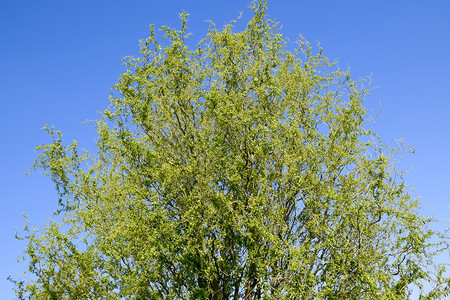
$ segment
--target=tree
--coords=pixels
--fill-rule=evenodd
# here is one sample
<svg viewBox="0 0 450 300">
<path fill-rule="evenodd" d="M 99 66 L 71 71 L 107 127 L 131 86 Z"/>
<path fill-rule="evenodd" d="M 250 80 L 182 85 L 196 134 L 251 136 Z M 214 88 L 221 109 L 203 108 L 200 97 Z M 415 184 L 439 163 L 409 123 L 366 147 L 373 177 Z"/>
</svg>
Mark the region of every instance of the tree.
<svg viewBox="0 0 450 300">
<path fill-rule="evenodd" d="M 447 245 L 443 236 L 426 228 L 431 220 L 419 216 L 416 200 L 411 197 L 399 171 L 394 168 L 393 158 L 399 151 L 385 145 L 365 125 L 368 118 L 363 101 L 369 90 L 360 82 L 353 81 L 348 71 L 341 71 L 319 51 L 315 53 L 307 41 L 300 39 L 295 50 L 289 51 L 287 41 L 266 14 L 267 1 L 255 1 L 252 7 L 254 14 L 243 32 L 233 32 L 233 22 L 218 30 L 213 23 L 206 37 L 193 51 L 188 45 L 187 14 L 181 13 L 181 30 L 162 27 L 164 40 L 159 40 L 152 25 L 149 38 L 141 42 L 140 56 L 126 59 L 127 71 L 122 74 L 111 97 L 111 104 L 98 122 L 97 154 L 79 153 L 76 142 L 65 147 L 60 132 L 46 127 L 54 142 L 38 147 L 40 153 L 34 165 L 52 178 L 58 192 L 60 209 L 55 220 L 40 230 L 28 228 L 26 256 L 29 260 L 30 281 L 14 281 L 19 298 L 42 299 L 387 299 L 406 299 L 414 286 L 422 291 L 422 297 L 438 298 L 448 294 L 448 280 L 440 268 L 435 275 L 429 268 L 434 256 Z"/>
</svg>

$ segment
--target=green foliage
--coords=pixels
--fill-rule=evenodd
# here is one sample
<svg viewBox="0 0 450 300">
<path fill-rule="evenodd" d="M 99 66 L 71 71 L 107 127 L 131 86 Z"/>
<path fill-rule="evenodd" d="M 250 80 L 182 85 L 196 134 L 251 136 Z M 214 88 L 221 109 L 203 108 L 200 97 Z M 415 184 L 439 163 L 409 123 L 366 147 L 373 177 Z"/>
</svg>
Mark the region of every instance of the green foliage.
<svg viewBox="0 0 450 300">
<path fill-rule="evenodd" d="M 187 14 L 181 13 L 181 30 L 163 27 L 164 41 L 159 40 L 152 26 L 149 38 L 141 42 L 140 56 L 127 58 L 124 63 L 127 68 L 114 88 L 110 106 L 98 123 L 98 152 L 93 156 L 78 153 L 76 143 L 64 148 L 59 131 L 48 128 L 53 144 L 38 147 L 40 153 L 34 166 L 48 174 L 56 184 L 60 207 L 58 219 L 41 230 L 28 229 L 26 256 L 29 261 L 30 281 L 15 281 L 17 295 L 23 299 L 384 299 L 407 299 L 413 287 L 432 291 L 421 294 L 424 299 L 445 297 L 449 291 L 443 269 L 433 276 L 429 267 L 437 253 L 446 246 L 444 239 L 426 227 L 431 220 L 420 217 L 417 211 L 417 201 L 411 198 L 399 172 L 393 167 L 393 157 L 399 153 L 380 142 L 376 135 L 364 127 L 368 117 L 362 101 L 369 91 L 359 82 L 351 81 L 349 72 L 340 70 L 320 52 L 315 53 L 307 41 L 300 39 L 295 50 L 291 51 L 275 23 L 266 17 L 266 1 L 253 3 L 254 15 L 242 32 L 233 32 L 233 23 L 219 30 L 212 24 L 206 38 L 193 50 L 188 45 Z"/>
</svg>

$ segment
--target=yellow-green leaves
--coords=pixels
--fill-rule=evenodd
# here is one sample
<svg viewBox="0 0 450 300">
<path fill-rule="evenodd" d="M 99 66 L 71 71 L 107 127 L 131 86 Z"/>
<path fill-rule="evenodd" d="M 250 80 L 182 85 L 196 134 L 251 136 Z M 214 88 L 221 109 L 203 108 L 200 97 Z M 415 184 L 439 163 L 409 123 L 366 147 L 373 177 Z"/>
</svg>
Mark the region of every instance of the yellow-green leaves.
<svg viewBox="0 0 450 300">
<path fill-rule="evenodd" d="M 151 25 L 150 37 L 140 43 L 140 57 L 126 58 L 127 69 L 114 87 L 111 104 L 98 123 L 98 153 L 92 157 L 78 155 L 76 143 L 64 148 L 59 132 L 49 129 L 54 143 L 41 147 L 35 166 L 44 170 L 55 181 L 65 215 L 58 223 L 51 223 L 44 232 L 31 234 L 26 252 L 30 260 L 30 272 L 36 279 L 17 284 L 18 296 L 40 299 L 383 299 L 405 299 L 411 287 L 429 282 L 437 285 L 430 297 L 439 297 L 448 293 L 442 271 L 434 277 L 427 274 L 428 262 L 439 249 L 430 242 L 435 233 L 426 230 L 427 220 L 417 215 L 416 207 L 393 164 L 394 150 L 377 142 L 377 137 L 364 128 L 367 117 L 363 103 L 368 90 L 338 68 L 302 38 L 294 52 L 288 49 L 286 40 L 266 14 L 267 1 L 255 1 L 252 7 L 254 15 L 243 32 L 235 32 L 232 22 L 221 30 L 212 25 L 206 37 L 193 49 L 188 46 L 187 13 L 180 14 L 181 30 L 164 27 L 162 40 Z M 82 164 L 89 159 L 89 168 Z"/>
</svg>

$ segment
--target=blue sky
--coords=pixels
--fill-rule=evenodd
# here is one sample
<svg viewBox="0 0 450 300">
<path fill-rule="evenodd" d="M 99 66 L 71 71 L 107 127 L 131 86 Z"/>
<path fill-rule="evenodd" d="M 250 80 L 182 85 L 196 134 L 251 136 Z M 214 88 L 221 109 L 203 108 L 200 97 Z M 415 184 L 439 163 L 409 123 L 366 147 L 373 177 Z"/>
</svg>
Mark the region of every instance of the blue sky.
<svg viewBox="0 0 450 300">
<path fill-rule="evenodd" d="M 14 299 L 10 283 L 5 280 L 8 275 L 18 278 L 25 265 L 16 263 L 16 258 L 26 245 L 14 239 L 14 230 L 23 227 L 22 211 L 28 214 L 31 224 L 41 225 L 56 208 L 57 197 L 50 179 L 36 172 L 25 176 L 36 155 L 33 148 L 50 140 L 41 129 L 47 123 L 63 131 L 66 142 L 76 139 L 82 147 L 92 149 L 95 137 L 95 128 L 81 122 L 98 119 L 98 111 L 107 108 L 110 89 L 124 69 L 121 65 L 121 57 L 137 54 L 138 40 L 147 37 L 149 24 L 178 26 L 178 13 L 184 10 L 190 14 L 190 29 L 194 34 L 192 40 L 202 39 L 209 26 L 203 21 L 210 19 L 220 26 L 237 17 L 240 11 L 244 12 L 242 24 L 252 15 L 248 8 L 249 0 L 219 1 L 206 0 L 190 1 L 84 1 L 2 1 L 0 5 L 0 124 L 2 131 L 0 154 L 0 223 L 0 294 L 2 299 Z M 338 60 L 342 68 L 349 66 L 355 79 L 372 74 L 373 86 L 379 87 L 367 98 L 367 105 L 375 115 L 382 105 L 381 115 L 375 120 L 373 127 L 387 143 L 394 144 L 395 139 L 402 139 L 416 148 L 416 153 L 405 158 L 399 167 L 412 170 L 405 178 L 415 189 L 423 204 L 423 212 L 442 220 L 437 226 L 443 229 L 449 225 L 450 205 L 450 52 L 450 2 L 445 0 L 437 1 L 337 1 L 333 0 L 311 1 L 272 0 L 269 4 L 269 14 L 283 25 L 283 33 L 293 41 L 300 33 L 311 42 L 320 41 L 326 56 Z"/>
</svg>

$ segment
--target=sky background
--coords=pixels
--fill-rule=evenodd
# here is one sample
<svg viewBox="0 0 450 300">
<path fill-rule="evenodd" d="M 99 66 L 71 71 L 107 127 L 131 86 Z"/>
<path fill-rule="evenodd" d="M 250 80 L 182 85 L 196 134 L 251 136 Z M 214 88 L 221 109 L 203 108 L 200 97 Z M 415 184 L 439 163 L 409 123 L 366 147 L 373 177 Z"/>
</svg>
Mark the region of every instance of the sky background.
<svg viewBox="0 0 450 300">
<path fill-rule="evenodd" d="M 20 279 L 27 265 L 17 263 L 16 258 L 25 248 L 25 243 L 14 239 L 14 231 L 22 228 L 24 224 L 22 213 L 27 213 L 31 225 L 42 225 L 57 207 L 57 196 L 50 178 L 35 172 L 25 175 L 36 158 L 35 146 L 49 142 L 49 137 L 40 129 L 47 123 L 62 131 L 66 143 L 76 139 L 81 147 L 94 150 L 95 128 L 82 122 L 97 119 L 100 111 L 108 107 L 110 90 L 125 69 L 121 64 L 121 57 L 138 54 L 138 40 L 147 37 L 149 24 L 178 26 L 178 13 L 184 10 L 190 14 L 190 30 L 193 34 L 192 41 L 197 41 L 205 36 L 208 26 L 205 20 L 212 20 L 219 28 L 242 13 L 241 29 L 250 17 L 249 0 L 231 1 L 200 0 L 196 1 L 113 1 L 45 1 L 0 1 L 0 126 L 1 130 L 0 149 L 0 299 L 14 299 L 12 285 L 5 279 L 9 276 Z M 450 1 L 445 0 L 437 1 L 338 1 L 334 0 L 310 1 L 271 0 L 268 14 L 283 25 L 283 33 L 293 41 L 300 34 L 313 43 L 320 41 L 327 58 L 338 59 L 340 68 L 350 67 L 354 79 L 372 75 L 372 87 L 378 87 L 367 99 L 366 105 L 373 115 L 382 112 L 371 126 L 388 144 L 395 145 L 395 139 L 401 139 L 415 147 L 416 153 L 407 157 L 398 167 L 410 170 L 405 181 L 415 188 L 415 193 L 422 201 L 423 213 L 441 220 L 436 226 L 442 229 L 448 226 L 450 195 Z"/>
</svg>

